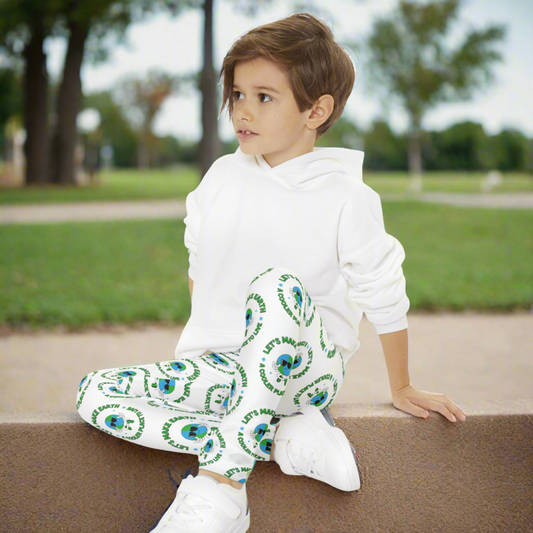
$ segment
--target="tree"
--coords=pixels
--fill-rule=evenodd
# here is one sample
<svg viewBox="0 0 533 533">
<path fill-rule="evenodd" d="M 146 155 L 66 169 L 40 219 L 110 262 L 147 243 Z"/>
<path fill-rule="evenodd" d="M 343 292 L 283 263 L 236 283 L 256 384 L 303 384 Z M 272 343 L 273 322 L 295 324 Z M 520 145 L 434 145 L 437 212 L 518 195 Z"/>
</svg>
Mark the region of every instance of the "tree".
<svg viewBox="0 0 533 533">
<path fill-rule="evenodd" d="M 48 157 L 48 77 L 46 63 L 46 54 L 43 48 L 44 41 L 51 33 L 57 6 L 54 0 L 44 0 L 37 2 L 30 0 L 3 0 L 0 4 L 0 52 L 13 64 L 15 69 L 23 73 L 23 121 L 26 132 L 26 140 L 24 146 L 26 162 L 26 184 L 45 182 Z"/>
<path fill-rule="evenodd" d="M 110 91 L 102 91 L 85 95 L 83 100 L 82 109 L 96 109 L 100 113 L 101 121 L 99 128 L 101 131 L 102 143 L 113 147 L 113 164 L 118 167 L 132 167 L 136 165 L 137 136 L 131 127 L 130 123 L 123 114 L 120 108 L 113 99 Z"/>
<path fill-rule="evenodd" d="M 8 157 L 7 150 L 7 141 L 4 130 L 7 122 L 11 117 L 16 116 L 22 117 L 22 101 L 20 94 L 22 83 L 21 77 L 14 69 L 7 67 L 0 67 L 0 160 L 3 154 L 4 159 Z"/>
<path fill-rule="evenodd" d="M 181 80 L 179 76 L 172 76 L 158 70 L 153 69 L 140 78 L 134 75 L 128 75 L 118 84 L 117 93 L 117 100 L 122 102 L 124 109 L 124 114 L 128 116 L 138 135 L 138 153 L 137 164 L 138 168 L 146 168 L 150 166 L 151 160 L 150 153 L 154 151 L 156 140 L 153 130 L 154 121 L 163 104 L 167 98 L 177 91 Z"/>
<path fill-rule="evenodd" d="M 452 170 L 475 171 L 485 167 L 489 169 L 493 166 L 487 150 L 486 142 L 487 138 L 482 124 L 469 121 L 464 121 L 452 125 L 439 132 L 431 132 L 430 136 L 431 140 L 429 144 L 430 150 L 428 168 L 432 168 L 431 154 L 436 154 L 432 161 L 437 163 L 437 170 Z"/>
<path fill-rule="evenodd" d="M 499 170 L 504 171 L 522 171 L 526 172 L 528 170 L 529 148 L 529 140 L 524 134 L 517 130 L 512 128 L 504 128 L 500 133 L 492 138 L 501 148 L 502 156 L 496 165 Z"/>
<path fill-rule="evenodd" d="M 457 48 L 449 50 L 444 41 L 452 23 L 457 18 L 461 0 L 435 0 L 425 3 L 412 0 L 400 0 L 399 7 L 391 16 L 378 18 L 369 37 L 361 43 L 354 43 L 354 47 L 365 48 L 369 67 L 368 88 L 381 97 L 386 108 L 391 101 L 400 102 L 409 119 L 408 133 L 409 143 L 408 150 L 409 168 L 411 175 L 411 188 L 421 191 L 422 164 L 421 149 L 422 121 L 426 113 L 440 103 L 470 99 L 475 92 L 493 80 L 491 69 L 494 62 L 502 59 L 501 54 L 493 48 L 505 35 L 505 26 L 492 26 L 479 30 L 470 30 Z"/>
<path fill-rule="evenodd" d="M 396 135 L 387 122 L 382 119 L 378 119 L 373 122 L 371 126 L 364 136 L 365 154 L 365 165 L 367 168 L 379 171 L 404 170 L 407 168 L 407 160 L 405 146 L 405 139 Z"/>
<path fill-rule="evenodd" d="M 96 62 L 107 59 L 111 36 L 123 41 L 126 29 L 131 22 L 146 19 L 146 15 L 166 9 L 173 15 L 188 7 L 198 7 L 198 0 L 72 0 L 0 0 L 0 52 L 23 64 L 24 76 L 24 123 L 26 130 L 26 183 L 37 183 L 52 182 L 66 184 L 74 183 L 74 152 L 77 135 L 76 120 L 82 102 L 82 91 L 80 74 L 82 62 L 87 58 Z M 47 36 L 67 36 L 68 43 L 65 65 L 57 96 L 53 125 L 51 157 L 48 157 L 48 108 L 47 104 L 48 76 L 46 69 L 46 55 L 42 46 Z"/>
</svg>

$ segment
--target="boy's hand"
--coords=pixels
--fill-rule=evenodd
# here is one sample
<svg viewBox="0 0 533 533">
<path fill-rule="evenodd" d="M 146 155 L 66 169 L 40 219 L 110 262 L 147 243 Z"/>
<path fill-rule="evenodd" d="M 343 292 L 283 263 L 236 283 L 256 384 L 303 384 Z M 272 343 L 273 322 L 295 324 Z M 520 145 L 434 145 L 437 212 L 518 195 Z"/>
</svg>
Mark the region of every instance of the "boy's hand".
<svg viewBox="0 0 533 533">
<path fill-rule="evenodd" d="M 466 421 L 466 414 L 456 404 L 443 394 L 439 393 L 433 393 L 417 389 L 409 385 L 393 393 L 393 404 L 396 408 L 418 417 L 427 418 L 429 409 L 439 412 L 452 422 L 456 421 L 454 414 L 460 419 Z"/>
</svg>

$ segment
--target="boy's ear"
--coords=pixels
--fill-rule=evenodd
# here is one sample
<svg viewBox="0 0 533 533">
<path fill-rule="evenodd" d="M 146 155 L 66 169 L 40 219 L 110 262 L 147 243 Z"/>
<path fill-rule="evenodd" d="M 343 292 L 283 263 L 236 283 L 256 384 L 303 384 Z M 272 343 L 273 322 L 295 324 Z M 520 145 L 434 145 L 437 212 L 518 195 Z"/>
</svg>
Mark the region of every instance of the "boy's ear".
<svg viewBox="0 0 533 533">
<path fill-rule="evenodd" d="M 320 97 L 315 104 L 308 119 L 308 123 L 314 127 L 312 128 L 317 128 L 327 120 L 331 114 L 333 110 L 334 104 L 334 100 L 332 96 L 328 94 L 325 94 Z"/>
</svg>

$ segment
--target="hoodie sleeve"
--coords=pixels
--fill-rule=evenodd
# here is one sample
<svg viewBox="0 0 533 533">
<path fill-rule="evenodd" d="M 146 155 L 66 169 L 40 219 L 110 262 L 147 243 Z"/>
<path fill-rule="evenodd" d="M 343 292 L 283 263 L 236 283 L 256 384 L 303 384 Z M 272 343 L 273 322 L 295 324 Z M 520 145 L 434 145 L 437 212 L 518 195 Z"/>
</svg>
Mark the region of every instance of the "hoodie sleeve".
<svg viewBox="0 0 533 533">
<path fill-rule="evenodd" d="M 194 281 L 196 278 L 196 267 L 197 247 L 201 218 L 201 197 L 200 185 L 198 187 L 187 195 L 186 200 L 186 208 L 187 214 L 184 220 L 186 226 L 184 234 L 184 243 L 189 253 L 189 261 L 188 276 Z"/>
<path fill-rule="evenodd" d="M 231 154 L 220 157 L 214 161 L 196 188 L 187 195 L 186 200 L 186 216 L 184 219 L 185 226 L 184 239 L 184 243 L 189 253 L 189 264 L 188 275 L 194 282 L 196 278 L 197 251 L 203 210 L 206 199 L 207 191 L 211 190 L 212 185 L 209 185 L 230 168 L 231 158 Z"/>
<path fill-rule="evenodd" d="M 408 328 L 407 313 L 411 303 L 406 294 L 406 282 L 401 265 L 405 258 L 404 248 L 396 238 L 386 233 L 385 229 L 380 196 L 371 188 L 362 182 L 358 184 L 342 210 L 339 223 L 338 242 L 339 268 L 343 277 L 348 283 L 348 298 L 362 310 L 374 327 L 378 335 L 402 330 Z"/>
<path fill-rule="evenodd" d="M 194 282 L 196 279 L 196 271 L 197 249 L 200 231 L 202 216 L 203 201 L 208 180 L 213 173 L 213 169 L 214 165 L 212 165 L 196 188 L 187 195 L 186 200 L 186 216 L 184 219 L 185 226 L 184 239 L 184 243 L 189 253 L 189 264 L 188 275 Z"/>
</svg>

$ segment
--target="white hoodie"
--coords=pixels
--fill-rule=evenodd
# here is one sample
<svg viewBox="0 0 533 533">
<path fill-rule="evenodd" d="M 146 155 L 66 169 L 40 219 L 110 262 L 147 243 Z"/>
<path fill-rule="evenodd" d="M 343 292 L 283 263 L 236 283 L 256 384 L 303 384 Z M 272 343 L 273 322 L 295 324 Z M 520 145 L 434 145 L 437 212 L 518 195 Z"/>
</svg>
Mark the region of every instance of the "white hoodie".
<svg viewBox="0 0 533 533">
<path fill-rule="evenodd" d="M 315 147 L 314 151 L 294 158 L 272 168 L 261 155 L 244 155 L 239 146 L 235 153 L 222 156 L 214 162 L 196 189 L 187 195 L 184 242 L 189 252 L 189 277 L 194 281 L 191 314 L 175 349 L 175 358 L 196 357 L 209 352 L 237 351 L 242 345 L 246 326 L 245 303 L 249 284 L 258 274 L 271 267 L 280 266 L 293 270 L 307 290 L 333 343 L 341 352 L 346 363 L 359 348 L 358 332 L 363 311 L 379 335 L 408 328 L 406 313 L 411 305 L 406 293 L 406 283 L 401 266 L 406 256 L 401 243 L 385 231 L 380 196 L 361 180 L 364 152 L 340 147 Z"/>
</svg>

